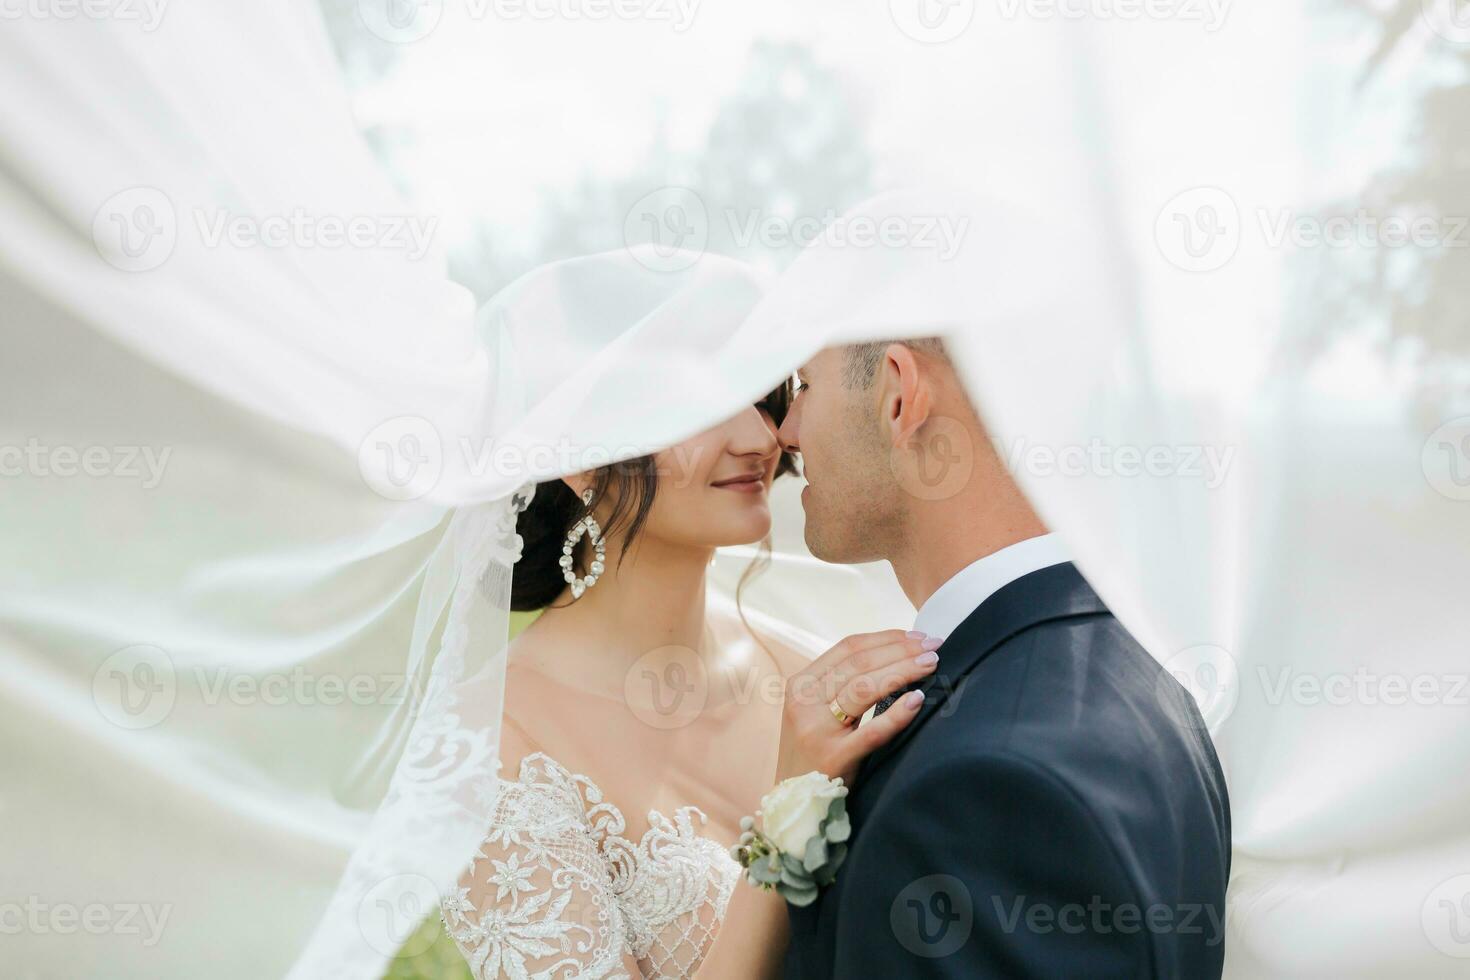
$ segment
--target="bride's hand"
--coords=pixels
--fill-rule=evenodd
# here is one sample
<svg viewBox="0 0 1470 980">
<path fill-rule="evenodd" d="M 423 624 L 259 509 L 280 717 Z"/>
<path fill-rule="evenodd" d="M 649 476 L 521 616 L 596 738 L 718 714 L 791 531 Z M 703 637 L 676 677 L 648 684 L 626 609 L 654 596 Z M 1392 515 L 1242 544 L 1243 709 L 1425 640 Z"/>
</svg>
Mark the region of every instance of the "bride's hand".
<svg viewBox="0 0 1470 980">
<path fill-rule="evenodd" d="M 815 770 L 851 782 L 861 759 L 893 737 L 913 719 L 924 699 L 921 691 L 908 692 L 884 712 L 858 727 L 860 716 L 884 697 L 930 675 L 936 669 L 938 640 L 913 631 L 892 630 L 848 636 L 789 679 L 786 686 L 777 781 Z"/>
</svg>

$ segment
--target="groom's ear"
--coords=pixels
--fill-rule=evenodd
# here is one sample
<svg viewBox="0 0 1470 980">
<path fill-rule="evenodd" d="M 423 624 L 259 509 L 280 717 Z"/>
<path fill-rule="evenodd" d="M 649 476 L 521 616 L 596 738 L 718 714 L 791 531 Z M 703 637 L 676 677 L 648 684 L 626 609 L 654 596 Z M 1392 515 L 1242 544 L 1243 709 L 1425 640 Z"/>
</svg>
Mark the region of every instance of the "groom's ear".
<svg viewBox="0 0 1470 980">
<path fill-rule="evenodd" d="M 882 367 L 882 408 L 894 447 L 905 446 L 912 440 L 916 432 L 929 420 L 933 406 L 931 379 L 926 376 L 928 365 L 907 345 L 896 343 L 887 346 Z"/>
</svg>

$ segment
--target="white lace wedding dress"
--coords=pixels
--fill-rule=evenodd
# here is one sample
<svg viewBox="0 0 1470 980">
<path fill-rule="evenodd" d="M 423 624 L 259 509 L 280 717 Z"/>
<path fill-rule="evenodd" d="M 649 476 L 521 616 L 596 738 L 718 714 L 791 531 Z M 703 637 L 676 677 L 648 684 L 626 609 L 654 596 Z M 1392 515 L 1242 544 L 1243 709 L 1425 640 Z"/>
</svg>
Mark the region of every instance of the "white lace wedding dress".
<svg viewBox="0 0 1470 980">
<path fill-rule="evenodd" d="M 637 842 L 624 838 L 628 822 L 590 778 L 572 773 L 541 752 L 523 759 L 517 781 L 502 781 L 492 824 L 469 872 L 441 908 L 445 924 L 478 980 L 506 976 L 520 980 L 631 979 L 629 963 L 636 962 L 638 976 L 652 980 L 684 980 L 693 976 L 712 943 L 740 871 L 725 845 L 697 833 L 706 816 L 694 806 L 681 807 L 670 816 L 650 811 L 649 828 Z"/>
</svg>

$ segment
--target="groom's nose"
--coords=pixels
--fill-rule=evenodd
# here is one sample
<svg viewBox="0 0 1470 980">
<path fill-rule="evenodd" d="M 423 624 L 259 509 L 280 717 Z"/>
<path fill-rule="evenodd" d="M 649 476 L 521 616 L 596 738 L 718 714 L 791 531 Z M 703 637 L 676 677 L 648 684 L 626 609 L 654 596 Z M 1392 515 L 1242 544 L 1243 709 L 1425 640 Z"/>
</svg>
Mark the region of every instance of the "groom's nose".
<svg viewBox="0 0 1470 980">
<path fill-rule="evenodd" d="M 797 420 L 797 410 L 791 410 L 783 421 L 777 432 L 777 440 L 783 451 L 795 453 L 800 451 L 798 436 L 799 424 Z"/>
</svg>

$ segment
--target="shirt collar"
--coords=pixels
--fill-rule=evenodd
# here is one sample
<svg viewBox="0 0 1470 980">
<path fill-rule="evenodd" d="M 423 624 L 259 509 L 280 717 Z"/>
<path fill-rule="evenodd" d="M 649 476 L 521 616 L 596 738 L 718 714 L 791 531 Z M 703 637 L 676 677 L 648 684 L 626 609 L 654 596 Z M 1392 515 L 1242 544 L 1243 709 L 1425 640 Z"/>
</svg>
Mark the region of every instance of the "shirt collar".
<svg viewBox="0 0 1470 980">
<path fill-rule="evenodd" d="M 918 611 L 914 628 L 930 636 L 946 637 L 978 607 L 1003 587 L 1033 572 L 1070 561 L 1070 555 L 1058 534 L 1048 533 L 1010 545 L 977 560 L 959 571 L 935 591 Z"/>
</svg>

